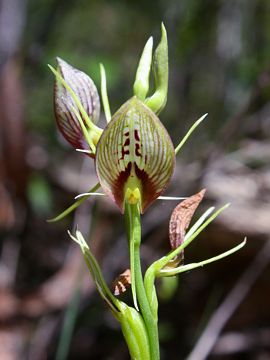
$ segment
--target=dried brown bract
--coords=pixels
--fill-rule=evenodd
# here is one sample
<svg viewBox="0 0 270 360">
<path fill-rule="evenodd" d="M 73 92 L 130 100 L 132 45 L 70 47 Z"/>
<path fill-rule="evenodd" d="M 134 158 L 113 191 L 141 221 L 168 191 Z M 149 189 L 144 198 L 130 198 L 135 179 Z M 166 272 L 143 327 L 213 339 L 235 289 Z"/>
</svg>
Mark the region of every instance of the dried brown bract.
<svg viewBox="0 0 270 360">
<path fill-rule="evenodd" d="M 178 247 L 183 243 L 187 228 L 188 228 L 195 211 L 202 200 L 206 190 L 204 189 L 198 193 L 186 199 L 176 206 L 171 216 L 169 226 L 169 237 L 172 250 Z M 184 256 L 183 250 L 179 257 L 181 260 Z"/>
<path fill-rule="evenodd" d="M 131 274 L 130 269 L 127 269 L 116 278 L 112 286 L 114 295 L 117 296 L 121 295 L 123 293 L 130 287 L 131 283 Z"/>
</svg>

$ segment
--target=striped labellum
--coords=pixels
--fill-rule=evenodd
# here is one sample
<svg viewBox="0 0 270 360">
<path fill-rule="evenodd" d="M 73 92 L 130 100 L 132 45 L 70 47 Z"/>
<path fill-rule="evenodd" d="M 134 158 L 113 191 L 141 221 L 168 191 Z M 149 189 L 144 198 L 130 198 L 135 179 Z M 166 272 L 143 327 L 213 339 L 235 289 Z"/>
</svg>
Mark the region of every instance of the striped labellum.
<svg viewBox="0 0 270 360">
<path fill-rule="evenodd" d="M 100 183 L 104 190 L 124 213 L 124 205 L 126 200 L 132 203 L 139 199 L 140 210 L 143 213 L 148 206 L 156 199 L 165 188 L 169 181 L 173 172 L 175 161 L 175 154 L 172 142 L 166 130 L 154 112 L 141 102 L 136 96 L 129 100 L 116 112 L 111 121 L 105 129 L 98 143 L 95 161 L 96 161 L 96 170 Z"/>
</svg>

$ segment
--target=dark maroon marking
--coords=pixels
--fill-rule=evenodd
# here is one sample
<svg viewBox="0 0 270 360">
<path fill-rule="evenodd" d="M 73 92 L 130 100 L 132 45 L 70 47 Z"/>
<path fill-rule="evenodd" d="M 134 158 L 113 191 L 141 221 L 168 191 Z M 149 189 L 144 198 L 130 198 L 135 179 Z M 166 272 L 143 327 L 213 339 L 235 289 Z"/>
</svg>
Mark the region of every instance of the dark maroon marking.
<svg viewBox="0 0 270 360">
<path fill-rule="evenodd" d="M 130 140 L 131 139 L 127 138 L 124 143 L 124 146 L 129 146 L 130 144 Z"/>
<path fill-rule="evenodd" d="M 123 205 L 124 193 L 123 189 L 126 182 L 130 175 L 132 166 L 131 162 L 129 162 L 126 167 L 124 171 L 121 171 L 117 179 L 113 184 L 113 190 L 112 192 L 114 195 L 115 200 L 118 205 L 122 208 Z"/>
<path fill-rule="evenodd" d="M 138 130 L 134 130 L 134 136 L 136 141 L 140 141 L 139 133 Z"/>
<path fill-rule="evenodd" d="M 144 159 L 146 165 L 147 163 L 147 153 L 145 156 L 145 161 Z"/>
<path fill-rule="evenodd" d="M 129 136 L 129 131 L 128 131 L 124 133 L 124 136 Z"/>
<path fill-rule="evenodd" d="M 123 145 L 122 147 L 122 155 L 120 159 L 121 160 L 123 160 L 125 155 L 129 155 L 130 153 L 129 149 L 125 150 Z"/>
<path fill-rule="evenodd" d="M 141 157 L 142 157 L 142 154 L 140 152 L 140 144 L 136 143 L 135 146 L 135 155 Z"/>
<path fill-rule="evenodd" d="M 142 213 L 144 213 L 145 209 L 156 199 L 159 194 L 160 193 L 157 193 L 155 184 L 150 180 L 149 176 L 145 170 L 144 169 L 140 170 L 136 164 L 135 165 L 135 172 L 137 176 L 141 181 L 142 189 L 142 201 L 143 199 L 142 206 Z"/>
</svg>

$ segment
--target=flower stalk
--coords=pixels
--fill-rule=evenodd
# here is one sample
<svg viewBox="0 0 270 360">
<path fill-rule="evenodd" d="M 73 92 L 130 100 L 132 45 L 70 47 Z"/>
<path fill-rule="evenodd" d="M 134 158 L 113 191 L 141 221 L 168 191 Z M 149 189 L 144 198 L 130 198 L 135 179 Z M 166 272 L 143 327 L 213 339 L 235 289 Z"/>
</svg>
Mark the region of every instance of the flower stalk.
<svg viewBox="0 0 270 360">
<path fill-rule="evenodd" d="M 149 340 L 151 359 L 159 359 L 159 347 L 157 319 L 152 316 L 152 311 L 147 297 L 142 274 L 140 256 L 141 234 L 141 227 L 140 210 L 138 204 L 131 204 L 126 201 L 125 212 L 128 234 L 128 239 L 130 250 L 131 280 L 132 278 L 132 290 L 134 305 L 137 310 L 141 312 L 147 332 Z"/>
</svg>

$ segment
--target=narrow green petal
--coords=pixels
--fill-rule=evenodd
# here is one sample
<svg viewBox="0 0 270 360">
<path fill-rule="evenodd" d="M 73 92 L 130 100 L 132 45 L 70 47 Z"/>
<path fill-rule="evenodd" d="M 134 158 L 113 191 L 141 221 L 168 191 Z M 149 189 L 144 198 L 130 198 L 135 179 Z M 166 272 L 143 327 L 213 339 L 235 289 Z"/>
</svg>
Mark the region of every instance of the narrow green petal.
<svg viewBox="0 0 270 360">
<path fill-rule="evenodd" d="M 88 194 L 81 197 L 75 202 L 61 213 L 57 216 L 51 219 L 48 219 L 47 222 L 56 222 L 61 220 L 72 212 L 78 207 L 91 196 L 91 193 L 94 193 L 100 187 L 100 183 L 97 183 L 96 185 L 89 190 L 89 196 Z"/>
<path fill-rule="evenodd" d="M 206 113 L 194 123 L 188 131 L 187 133 L 175 149 L 175 154 L 179 154 L 178 153 L 190 136 L 193 132 L 200 124 L 206 117 L 208 114 Z"/>
</svg>

